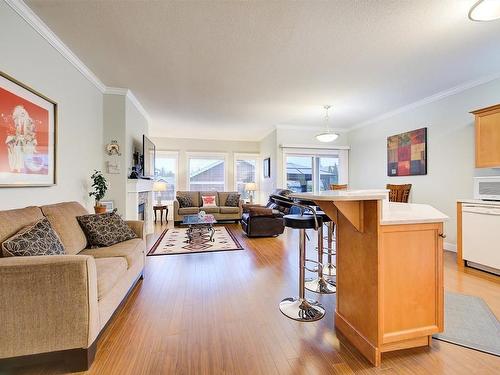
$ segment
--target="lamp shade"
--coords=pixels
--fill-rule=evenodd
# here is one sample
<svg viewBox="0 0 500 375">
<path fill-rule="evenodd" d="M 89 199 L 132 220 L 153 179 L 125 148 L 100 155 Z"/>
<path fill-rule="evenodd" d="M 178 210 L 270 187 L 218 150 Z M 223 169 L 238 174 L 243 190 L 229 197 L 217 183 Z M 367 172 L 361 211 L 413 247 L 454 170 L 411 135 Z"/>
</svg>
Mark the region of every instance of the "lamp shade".
<svg viewBox="0 0 500 375">
<path fill-rule="evenodd" d="M 323 133 L 316 135 L 316 139 L 321 142 L 331 142 L 337 139 L 339 135 L 336 133 L 330 132 L 327 132 Z"/>
<path fill-rule="evenodd" d="M 163 181 L 155 181 L 153 185 L 153 191 L 156 192 L 162 192 L 167 190 L 167 183 Z"/>
<path fill-rule="evenodd" d="M 246 183 L 245 186 L 245 190 L 248 191 L 256 191 L 257 189 L 256 184 L 254 183 Z"/>
</svg>

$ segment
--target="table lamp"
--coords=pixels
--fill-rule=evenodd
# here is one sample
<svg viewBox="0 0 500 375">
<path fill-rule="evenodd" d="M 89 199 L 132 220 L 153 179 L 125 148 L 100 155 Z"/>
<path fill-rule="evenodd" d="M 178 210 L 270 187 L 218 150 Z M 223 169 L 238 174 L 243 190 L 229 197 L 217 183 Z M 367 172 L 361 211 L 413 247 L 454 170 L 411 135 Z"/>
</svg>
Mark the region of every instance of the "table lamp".
<svg viewBox="0 0 500 375">
<path fill-rule="evenodd" d="M 157 181 L 155 181 L 153 185 L 153 192 L 160 193 L 166 191 L 167 191 L 167 184 L 165 181 L 159 180 Z M 157 205 L 159 206 L 163 205 L 161 203 L 161 194 L 157 194 Z"/>
<path fill-rule="evenodd" d="M 255 183 L 246 183 L 245 186 L 245 190 L 249 192 L 250 194 L 249 193 L 250 200 L 250 204 L 254 203 L 253 202 L 253 199 L 254 191 L 258 190 Z"/>
</svg>

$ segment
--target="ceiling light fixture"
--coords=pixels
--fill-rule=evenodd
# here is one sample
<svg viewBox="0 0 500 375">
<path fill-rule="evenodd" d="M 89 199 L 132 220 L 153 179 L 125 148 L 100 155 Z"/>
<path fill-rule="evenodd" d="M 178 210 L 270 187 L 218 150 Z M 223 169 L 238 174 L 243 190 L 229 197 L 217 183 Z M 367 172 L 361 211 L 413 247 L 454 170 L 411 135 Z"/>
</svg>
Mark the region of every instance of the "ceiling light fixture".
<svg viewBox="0 0 500 375">
<path fill-rule="evenodd" d="M 329 126 L 329 110 L 331 107 L 330 105 L 326 105 L 324 106 L 325 112 L 325 132 L 319 133 L 321 134 L 316 135 L 316 139 L 321 142 L 331 142 L 335 140 L 340 136 L 336 133 L 331 130 Z"/>
<path fill-rule="evenodd" d="M 481 0 L 476 3 L 473 6 L 470 10 L 468 16 L 470 20 L 475 21 L 490 21 L 500 19 L 500 0 Z"/>
</svg>

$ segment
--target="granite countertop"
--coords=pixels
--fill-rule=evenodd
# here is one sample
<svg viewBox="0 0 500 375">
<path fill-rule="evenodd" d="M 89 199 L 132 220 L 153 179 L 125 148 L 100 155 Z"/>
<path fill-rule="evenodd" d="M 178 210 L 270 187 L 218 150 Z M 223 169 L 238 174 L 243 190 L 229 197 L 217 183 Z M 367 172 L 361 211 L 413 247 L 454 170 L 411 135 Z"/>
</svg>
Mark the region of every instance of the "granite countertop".
<svg viewBox="0 0 500 375">
<path fill-rule="evenodd" d="M 460 199 L 456 201 L 458 202 L 468 204 L 491 205 L 494 206 L 500 206 L 500 201 L 490 201 L 475 199 Z"/>
<path fill-rule="evenodd" d="M 289 196 L 295 198 L 307 200 L 320 201 L 348 201 L 371 200 L 380 200 L 387 199 L 389 190 L 383 189 L 366 189 L 362 190 L 333 190 L 321 191 L 298 193 L 294 193 Z"/>
<path fill-rule="evenodd" d="M 382 207 L 382 218 L 380 224 L 385 225 L 412 224 L 442 222 L 447 221 L 449 217 L 433 207 L 427 204 L 400 203 L 384 201 Z"/>
<path fill-rule="evenodd" d="M 363 190 L 342 190 L 300 193 L 296 193 L 289 195 L 293 198 L 316 201 L 349 201 L 372 200 L 382 200 L 382 215 L 380 223 L 382 225 L 414 224 L 443 222 L 448 220 L 448 216 L 431 206 L 427 204 L 399 203 L 388 201 L 388 190 L 384 189 L 367 189 Z"/>
</svg>

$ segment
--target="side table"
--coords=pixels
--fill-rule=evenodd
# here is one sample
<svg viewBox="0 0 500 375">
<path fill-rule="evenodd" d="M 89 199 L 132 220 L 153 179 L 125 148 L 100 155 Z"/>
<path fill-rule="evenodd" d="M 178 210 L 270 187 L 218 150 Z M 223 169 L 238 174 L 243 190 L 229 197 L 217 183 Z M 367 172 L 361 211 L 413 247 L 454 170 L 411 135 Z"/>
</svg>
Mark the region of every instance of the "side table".
<svg viewBox="0 0 500 375">
<path fill-rule="evenodd" d="M 168 206 L 166 205 L 157 205 L 153 206 L 155 221 L 156 224 L 157 220 L 157 211 L 160 211 L 160 223 L 163 224 L 163 211 L 165 211 L 165 219 L 167 224 L 168 222 Z"/>
</svg>

